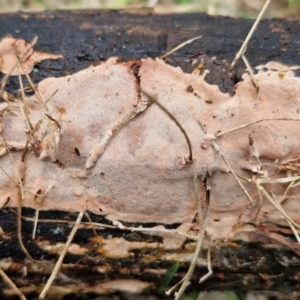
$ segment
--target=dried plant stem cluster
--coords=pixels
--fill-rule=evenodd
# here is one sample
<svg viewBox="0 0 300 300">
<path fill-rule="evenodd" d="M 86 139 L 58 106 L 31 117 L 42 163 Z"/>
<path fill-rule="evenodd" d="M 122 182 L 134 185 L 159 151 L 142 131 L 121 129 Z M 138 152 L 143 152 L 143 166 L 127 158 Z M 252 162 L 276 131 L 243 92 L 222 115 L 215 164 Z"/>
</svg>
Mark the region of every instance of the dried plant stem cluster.
<svg viewBox="0 0 300 300">
<path fill-rule="evenodd" d="M 35 86 L 28 74 L 30 70 L 25 65 L 24 57 L 34 54 L 32 47 L 27 45 L 21 57 L 17 48 L 21 43 L 11 43 L 14 55 L 6 54 L 12 61 L 12 65 L 5 63 L 2 71 L 8 72 L 1 84 L 0 118 L 1 123 L 0 152 L 0 207 L 17 207 L 18 237 L 21 248 L 28 258 L 33 259 L 22 243 L 22 206 L 36 209 L 33 234 L 35 240 L 38 223 L 51 220 L 39 220 L 39 210 L 59 210 L 79 212 L 78 218 L 50 277 L 39 297 L 43 299 L 56 276 L 78 228 L 91 225 L 96 234 L 98 228 L 105 228 L 156 233 L 180 248 L 184 239 L 196 240 L 196 248 L 188 271 L 184 278 L 166 293 L 172 293 L 180 286 L 174 298 L 179 300 L 190 281 L 205 239 L 210 243 L 223 238 L 234 239 L 236 233 L 247 223 L 271 222 L 276 224 L 289 226 L 300 245 L 299 230 L 300 137 L 299 132 L 300 79 L 291 73 L 299 66 L 288 67 L 272 62 L 258 68 L 258 73 L 244 74 L 243 81 L 237 84 L 235 96 L 221 93 L 217 87 L 206 83 L 203 76 L 183 73 L 180 69 L 167 65 L 161 58 L 122 63 L 115 57 L 102 64 L 62 78 L 48 78 Z M 7 78 L 18 68 L 20 91 L 18 95 L 10 95 L 5 89 Z M 80 222 L 88 211 L 105 216 L 113 225 Z M 24 299 L 26 299 L 0 268 L 2 278 Z M 210 250 L 208 249 L 208 273 L 200 279 L 200 283 L 211 275 Z M 250 72 L 250 66 L 244 54 L 246 47 L 246 42 L 237 58 L 242 56 Z M 138 225 L 148 222 L 162 224 L 152 228 L 144 228 Z M 164 225 L 180 223 L 178 229 L 168 230 Z M 21 77 L 26 77 L 31 86 L 25 88 Z M 136 223 L 137 227 L 123 226 L 124 222 Z"/>
</svg>

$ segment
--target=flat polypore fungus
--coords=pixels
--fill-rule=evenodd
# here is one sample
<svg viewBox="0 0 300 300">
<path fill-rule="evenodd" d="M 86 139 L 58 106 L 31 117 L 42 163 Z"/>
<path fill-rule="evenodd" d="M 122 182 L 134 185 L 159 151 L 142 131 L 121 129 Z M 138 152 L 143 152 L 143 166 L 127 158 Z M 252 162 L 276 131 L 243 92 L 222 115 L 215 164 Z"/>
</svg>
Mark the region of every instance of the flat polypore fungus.
<svg viewBox="0 0 300 300">
<path fill-rule="evenodd" d="M 35 64 L 42 61 L 42 60 L 63 58 L 63 56 L 46 53 L 34 50 L 31 44 L 27 43 L 21 39 L 15 39 L 11 37 L 5 37 L 0 42 L 0 71 L 5 74 L 13 75 L 22 75 L 26 73 L 29 74 L 33 69 Z M 22 67 L 20 64 L 21 61 Z"/>
<path fill-rule="evenodd" d="M 46 102 L 42 104 L 35 95 L 26 99 L 26 104 L 33 127 L 38 124 L 31 147 L 36 150 L 28 152 L 22 169 L 25 173 L 23 206 L 36 207 L 36 196 L 26 191 L 46 193 L 39 209 L 52 210 L 78 211 L 87 200 L 87 208 L 94 213 L 105 215 L 108 219 L 139 223 L 154 222 L 162 224 L 191 223 L 196 213 L 196 195 L 193 178 L 196 173 L 203 181 L 208 171 L 211 175 L 211 198 L 207 234 L 211 239 L 222 238 L 230 233 L 237 222 L 253 221 L 258 211 L 259 192 L 253 182 L 241 180 L 253 201 L 252 205 L 220 155 L 226 158 L 232 169 L 242 178 L 287 178 L 292 171 L 283 169 L 283 164 L 297 162 L 299 158 L 300 141 L 299 124 L 300 79 L 292 76 L 283 77 L 276 71 L 270 73 L 261 71 L 255 77 L 259 85 L 259 98 L 249 75 L 244 74 L 243 81 L 237 84 L 235 96 L 221 93 L 217 87 L 208 84 L 196 74 L 185 74 L 180 69 L 167 65 L 161 60 L 145 59 L 141 61 L 138 73 L 139 81 L 131 69 L 131 63 L 122 64 L 113 58 L 101 65 L 84 70 L 70 76 L 44 79 L 37 87 Z M 15 164 L 7 153 L 1 157 L 1 166 L 5 172 L 0 171 L 1 204 L 11 199 L 9 205 L 17 206 L 17 166 L 21 160 L 21 152 L 14 151 Z M 24 131 L 24 123 L 19 110 L 15 109 L 13 114 L 8 111 L 3 112 L 4 131 L 1 143 L 25 145 L 28 137 Z M 283 207 L 294 221 L 298 222 L 300 209 L 298 203 L 299 187 L 293 187 L 285 194 L 287 184 L 274 183 L 266 186 L 267 192 L 278 202 L 284 200 Z M 264 201 L 256 221 L 269 221 L 286 225 L 284 217 L 268 201 Z M 155 101 L 161 104 L 181 125 L 188 135 L 193 151 L 193 164 L 185 165 L 190 152 L 187 142 L 179 128 Z M 213 149 L 212 144 L 219 146 L 219 152 Z M 205 192 L 201 187 L 200 193 L 203 198 Z M 237 127 L 241 128 L 230 132 L 226 131 Z M 198 123 L 204 124 L 204 131 Z"/>
</svg>

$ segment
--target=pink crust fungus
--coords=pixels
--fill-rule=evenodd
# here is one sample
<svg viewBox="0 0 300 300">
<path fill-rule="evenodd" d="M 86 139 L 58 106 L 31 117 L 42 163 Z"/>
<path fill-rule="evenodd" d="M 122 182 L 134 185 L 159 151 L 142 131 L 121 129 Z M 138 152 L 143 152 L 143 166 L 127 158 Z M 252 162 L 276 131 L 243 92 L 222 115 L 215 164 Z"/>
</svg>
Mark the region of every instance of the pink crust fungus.
<svg viewBox="0 0 300 300">
<path fill-rule="evenodd" d="M 15 163 L 6 151 L 2 151 L 0 177 L 0 205 L 10 199 L 9 206 L 17 206 L 17 186 L 18 170 L 22 169 L 25 175 L 23 206 L 37 208 L 36 197 L 32 194 L 40 190 L 43 195 L 39 209 L 52 210 L 78 211 L 87 200 L 87 210 L 105 215 L 109 220 L 141 223 L 146 222 L 191 224 L 196 214 L 196 196 L 193 178 L 196 173 L 203 181 L 208 171 L 211 176 L 211 197 L 207 228 L 207 235 L 213 239 L 222 238 L 229 235 L 237 222 L 258 221 L 268 221 L 286 224 L 283 215 L 276 210 L 273 205 L 263 199 L 261 208 L 257 216 L 259 199 L 258 187 L 264 184 L 263 180 L 274 180 L 264 187 L 268 194 L 278 203 L 282 202 L 285 211 L 295 222 L 300 221 L 299 187 L 294 187 L 285 192 L 289 182 L 280 183 L 275 180 L 294 176 L 288 166 L 300 159 L 299 111 L 300 107 L 300 79 L 293 76 L 282 76 L 276 71 L 261 71 L 254 76 L 259 86 L 259 95 L 248 74 L 244 74 L 243 79 L 236 87 L 236 94 L 232 97 L 219 91 L 218 87 L 206 83 L 203 78 L 195 74 L 186 74 L 179 69 L 168 65 L 159 59 L 145 59 L 139 62 L 138 81 L 129 63 L 119 63 L 116 58 L 112 58 L 103 64 L 83 70 L 73 75 L 60 78 L 48 78 L 39 83 L 38 88 L 44 103 L 36 95 L 25 99 L 31 124 L 36 127 L 25 162 L 20 165 L 21 150 L 12 152 Z M 20 149 L 25 146 L 29 136 L 24 131 L 24 121 L 18 106 L 5 107 L 2 115 L 4 144 L 14 149 Z M 189 147 L 182 131 L 158 104 L 164 107 L 178 122 L 188 135 L 193 153 L 193 163 L 188 165 Z M 243 190 L 237 180 L 243 185 Z"/>
<path fill-rule="evenodd" d="M 0 42 L 0 71 L 5 74 L 13 75 L 25 74 L 25 73 L 29 74 L 33 69 L 35 64 L 47 59 L 56 59 L 63 58 L 63 56 L 46 53 L 34 50 L 31 44 L 27 43 L 21 39 L 17 39 L 10 37 L 5 37 Z M 18 63 L 21 62 L 22 66 Z"/>
</svg>

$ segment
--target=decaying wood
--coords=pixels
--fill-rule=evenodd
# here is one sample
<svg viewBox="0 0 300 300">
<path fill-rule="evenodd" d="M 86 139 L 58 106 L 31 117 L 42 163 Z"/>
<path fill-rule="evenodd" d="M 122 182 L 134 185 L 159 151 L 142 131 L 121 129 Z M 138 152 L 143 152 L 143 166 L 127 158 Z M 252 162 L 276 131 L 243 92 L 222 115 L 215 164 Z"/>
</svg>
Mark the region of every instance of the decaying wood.
<svg viewBox="0 0 300 300">
<path fill-rule="evenodd" d="M 0 37 L 9 34 L 31 41 L 34 35 L 39 36 L 38 50 L 64 56 L 64 59 L 42 61 L 29 76 L 36 84 L 46 77 L 69 76 L 59 79 L 47 79 L 38 85 L 36 96 L 25 95 L 25 90 L 19 95 L 17 108 L 7 99 L 28 83 L 13 77 L 8 77 L 2 97 L 6 102 L 1 103 L 3 126 L 1 154 L 10 159 L 1 158 L 1 239 L 1 268 L 27 297 L 44 296 L 44 286 L 53 269 L 57 256 L 64 248 L 69 232 L 74 225 L 75 215 L 85 202 L 91 219 L 83 219 L 72 241 L 56 279 L 49 289 L 49 295 L 86 293 L 105 294 L 113 292 L 155 294 L 172 264 L 180 261 L 180 268 L 170 282 L 170 286 L 184 277 L 194 253 L 201 220 L 200 211 L 196 219 L 198 191 L 194 189 L 194 173 L 204 182 L 206 173 L 212 177 L 212 196 L 205 241 L 187 290 L 235 289 L 240 290 L 271 290 L 286 294 L 299 290 L 297 280 L 299 248 L 298 238 L 299 222 L 298 196 L 299 168 L 298 97 L 299 79 L 290 72 L 297 69 L 295 58 L 299 52 L 298 34 L 300 25 L 299 21 L 270 20 L 262 21 L 247 48 L 246 55 L 252 67 L 261 66 L 258 74 L 241 78 L 245 68 L 242 61 L 230 72 L 229 65 L 251 26 L 252 21 L 209 17 L 205 15 L 173 16 L 139 15 L 122 12 L 98 12 L 82 11 L 3 15 L 0 24 Z M 169 65 L 160 60 L 140 59 L 146 57 L 159 57 L 178 44 L 199 35 L 203 37 L 167 57 Z M 16 203 L 19 198 L 26 207 L 36 208 L 39 214 L 30 209 L 22 209 L 22 239 L 26 251 L 22 251 L 18 239 Z M 213 275 L 199 286 L 198 280 L 207 273 L 207 252 L 211 251 Z M 99 94 L 101 99 L 111 99 L 97 112 L 94 101 Z M 88 112 L 95 121 L 86 131 L 87 123 L 79 118 Z M 101 65 L 70 75 L 89 66 L 117 55 L 122 61 L 112 58 Z M 4 298 L 16 292 L 2 282 L 1 288 Z M 193 156 L 180 129 L 182 124 L 193 150 Z M 272 84 L 278 80 L 278 88 L 269 88 L 267 77 Z M 195 74 L 209 69 L 205 77 Z M 18 107 L 22 121 L 17 126 Z M 31 238 L 35 221 L 36 227 L 35 239 Z M 98 83 L 101 87 L 95 96 L 94 88 Z M 82 186 L 82 179 L 86 177 L 90 180 Z M 39 162 L 39 169 L 29 168 Z M 180 66 L 185 73 L 171 66 Z M 201 187 L 199 196 L 206 193 Z M 71 136 L 76 131 L 80 138 Z M 174 124 L 168 114 L 177 120 Z M 143 130 L 150 136 L 142 136 Z"/>
</svg>

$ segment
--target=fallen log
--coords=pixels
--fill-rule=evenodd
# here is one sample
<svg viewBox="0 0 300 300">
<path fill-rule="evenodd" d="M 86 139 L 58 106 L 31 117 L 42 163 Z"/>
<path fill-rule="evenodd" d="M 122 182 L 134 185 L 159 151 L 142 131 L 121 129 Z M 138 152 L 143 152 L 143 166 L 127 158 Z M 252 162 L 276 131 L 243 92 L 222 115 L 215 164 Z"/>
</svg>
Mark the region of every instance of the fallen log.
<svg viewBox="0 0 300 300">
<path fill-rule="evenodd" d="M 206 222 L 205 236 L 188 291 L 220 289 L 255 290 L 272 290 L 287 294 L 298 290 L 297 284 L 299 212 L 298 203 L 299 159 L 299 81 L 296 62 L 298 21 L 262 20 L 254 39 L 249 43 L 246 55 L 252 66 L 259 66 L 255 75 L 249 75 L 241 62 L 232 71 L 229 64 L 249 29 L 251 21 L 209 17 L 205 15 L 173 16 L 139 15 L 121 12 L 101 12 L 82 11 L 3 15 L 0 36 L 8 34 L 28 40 L 33 39 L 33 28 L 39 39 L 36 49 L 65 57 L 41 62 L 25 80 L 11 76 L 3 84 L 2 102 L 1 171 L 1 268 L 27 297 L 44 297 L 47 278 L 51 275 L 58 255 L 64 253 L 55 282 L 48 287 L 47 295 L 105 294 L 114 292 L 148 294 L 157 294 L 183 278 L 195 252 L 195 245 Z M 162 60 L 158 57 L 186 39 L 201 35 L 200 39 Z M 214 273 L 203 286 L 197 282 L 208 270 L 207 254 L 211 255 L 211 263 Z M 14 293 L 1 283 L 3 298 Z M 171 277 L 169 269 L 180 262 L 180 267 Z M 234 37 L 230 36 L 230 27 L 238 32 Z M 13 41 L 11 50 L 17 54 Z M 24 61 L 18 67 L 21 74 Z M 68 239 L 71 230 L 75 235 Z M 30 84 L 30 77 L 37 86 Z"/>
</svg>

